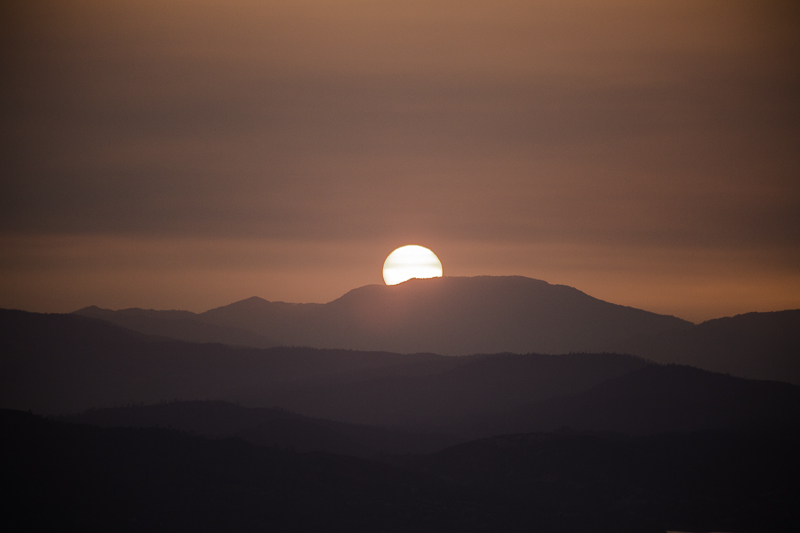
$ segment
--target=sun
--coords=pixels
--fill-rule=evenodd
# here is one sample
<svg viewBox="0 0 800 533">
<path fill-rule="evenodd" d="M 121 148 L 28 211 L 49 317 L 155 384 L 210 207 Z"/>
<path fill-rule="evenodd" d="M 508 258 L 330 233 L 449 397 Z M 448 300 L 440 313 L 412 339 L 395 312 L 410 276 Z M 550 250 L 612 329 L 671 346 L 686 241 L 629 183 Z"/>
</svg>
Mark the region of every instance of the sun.
<svg viewBox="0 0 800 533">
<path fill-rule="evenodd" d="M 413 278 L 428 278 L 439 277 L 443 275 L 442 263 L 430 249 L 416 245 L 407 245 L 396 249 L 386 258 L 383 268 L 383 277 L 386 285 L 395 285 Z"/>
</svg>

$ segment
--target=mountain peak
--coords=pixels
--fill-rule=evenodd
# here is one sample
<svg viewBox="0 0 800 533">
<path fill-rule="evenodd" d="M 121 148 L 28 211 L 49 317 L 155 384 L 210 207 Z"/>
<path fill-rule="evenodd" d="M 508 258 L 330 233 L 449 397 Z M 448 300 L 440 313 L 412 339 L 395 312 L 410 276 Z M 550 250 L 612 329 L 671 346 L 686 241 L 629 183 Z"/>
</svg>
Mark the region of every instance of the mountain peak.
<svg viewBox="0 0 800 533">
<path fill-rule="evenodd" d="M 412 280 L 392 286 L 374 284 L 359 287 L 326 304 L 297 304 L 271 302 L 255 297 L 202 313 L 203 320 L 228 325 L 238 325 L 286 345 L 401 352 L 406 353 L 427 352 L 455 355 L 475 353 L 514 352 L 563 353 L 573 351 L 594 351 L 606 349 L 615 341 L 635 335 L 691 326 L 687 321 L 598 300 L 574 288 L 520 276 L 446 277 Z"/>
<path fill-rule="evenodd" d="M 78 314 L 87 315 L 91 313 L 102 312 L 106 312 L 111 310 L 103 308 L 95 305 L 91 305 L 80 309 L 73 312 L 74 314 Z"/>
</svg>

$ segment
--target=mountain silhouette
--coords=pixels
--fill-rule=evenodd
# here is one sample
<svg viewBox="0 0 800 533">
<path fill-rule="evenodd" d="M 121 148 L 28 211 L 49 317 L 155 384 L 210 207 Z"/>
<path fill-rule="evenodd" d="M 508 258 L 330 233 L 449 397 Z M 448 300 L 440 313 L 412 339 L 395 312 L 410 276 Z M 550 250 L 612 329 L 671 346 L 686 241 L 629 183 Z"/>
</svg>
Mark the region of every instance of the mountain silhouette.
<svg viewBox="0 0 800 533">
<path fill-rule="evenodd" d="M 796 381 L 799 311 L 748 314 L 698 324 L 600 301 L 572 288 L 519 277 L 416 279 L 394 287 L 363 286 L 328 304 L 293 304 L 252 298 L 206 312 L 86 309 L 67 315 L 0 310 L 0 407 L 61 416 L 47 420 L 25 413 L 0 409 L 4 494 L 11 494 L 10 507 L 29 524 L 45 529 L 76 523 L 84 530 L 150 531 L 159 529 L 320 531 L 325 530 L 456 531 L 793 531 L 797 523 L 796 453 L 800 424 L 800 387 L 785 382 L 747 379 L 673 363 L 681 362 L 731 373 Z"/>
<path fill-rule="evenodd" d="M 753 423 L 800 423 L 800 387 L 780 382 L 748 380 L 677 365 L 643 365 L 615 360 L 611 354 L 581 354 L 560 356 L 532 355 L 468 357 L 463 365 L 445 373 L 421 377 L 388 377 L 344 384 L 334 382 L 311 389 L 288 392 L 283 402 L 290 408 L 313 416 L 366 424 L 398 426 L 442 432 L 467 438 L 478 438 L 497 434 L 555 430 L 562 427 L 596 431 L 610 431 L 634 435 L 670 431 L 686 431 L 741 426 Z"/>
<path fill-rule="evenodd" d="M 242 532 L 273 531 L 309 532 L 388 531 L 483 531 L 486 523 L 505 531 L 521 531 L 510 508 L 476 488 L 470 490 L 394 466 L 347 456 L 322 453 L 301 453 L 254 445 L 235 438 L 211 440 L 168 429 L 105 428 L 55 422 L 22 412 L 0 409 L 0 444 L 4 452 L 0 457 L 0 486 L 4 495 L 4 519 L 38 531 L 58 530 L 147 532 L 151 531 Z"/>
<path fill-rule="evenodd" d="M 575 531 L 593 530 L 592 524 L 620 512 L 635 524 L 653 521 L 672 531 L 794 531 L 800 515 L 797 505 L 797 477 L 800 471 L 794 458 L 800 438 L 800 430 L 796 426 L 784 429 L 672 433 L 630 438 L 606 434 L 568 432 L 503 435 L 461 444 L 430 455 L 410 458 L 402 462 L 416 471 L 467 486 L 480 486 L 504 499 L 560 510 L 562 517 L 572 523 Z"/>
<path fill-rule="evenodd" d="M 40 314 L 0 309 L 0 345 L 6 347 L 0 355 L 0 406 L 46 413 L 74 413 L 94 408 L 174 400 L 222 400 L 264 407 L 280 405 L 301 413 L 330 418 L 316 409 L 336 409 L 338 419 L 373 424 L 369 411 L 377 408 L 381 423 L 394 424 L 403 420 L 408 410 L 415 419 L 440 416 L 453 412 L 500 410 L 547 397 L 578 391 L 647 364 L 637 357 L 611 354 L 590 355 L 506 355 L 451 357 L 432 354 L 405 354 L 281 347 L 268 349 L 239 348 L 218 344 L 200 344 L 154 338 L 99 320 L 76 315 Z"/>
<path fill-rule="evenodd" d="M 47 420 L 24 412 L 0 409 L 3 485 L 12 516 L 42 530 L 74 524 L 84 530 L 150 531 L 168 529 L 259 531 L 270 528 L 285 531 L 550 531 L 554 532 L 793 531 L 797 523 L 796 453 L 800 423 L 800 387 L 786 383 L 744 379 L 681 365 L 661 365 L 636 356 L 612 353 L 436 355 L 292 347 L 256 348 L 165 339 L 78 314 L 42 314 L 0 309 L 0 407 L 50 414 L 81 413 Z M 759 335 L 775 339 L 783 333 L 772 328 L 780 314 L 761 317 Z M 295 316 L 312 316 L 325 306 L 284 306 Z M 259 309 L 263 303 L 252 299 L 240 305 Z M 675 334 L 675 329 L 641 335 Z M 344 309 L 366 309 L 343 302 Z"/>
<path fill-rule="evenodd" d="M 155 338 L 103 321 L 72 314 L 42 314 L 0 309 L 0 406 L 51 414 L 77 413 L 87 409 L 141 403 L 154 403 L 176 399 L 193 400 L 217 399 L 266 407 L 278 405 L 282 394 L 300 387 L 312 387 L 321 382 L 354 380 L 391 373 L 438 371 L 458 363 L 457 359 L 429 354 L 404 355 L 381 352 L 363 352 L 290 348 L 255 349 L 216 344 L 201 344 Z"/>
<path fill-rule="evenodd" d="M 305 416 L 351 423 L 454 435 L 461 438 L 504 432 L 546 429 L 564 426 L 642 433 L 674 429 L 705 429 L 762 421 L 793 422 L 798 418 L 800 387 L 777 382 L 747 380 L 690 368 L 655 365 L 635 356 L 612 354 L 504 354 L 452 357 L 429 354 L 400 354 L 288 347 L 259 349 L 158 340 L 105 322 L 75 315 L 45 315 L 15 311 L 0 311 L 0 407 L 31 410 L 46 414 L 78 413 L 87 409 L 180 400 L 217 400 L 264 408 L 278 406 Z"/>
<path fill-rule="evenodd" d="M 251 443 L 304 452 L 319 451 L 364 457 L 373 457 L 386 454 L 426 453 L 442 449 L 463 440 L 440 434 L 403 432 L 362 425 L 357 425 L 306 417 L 285 410 L 272 408 L 251 408 L 220 401 L 191 401 L 187 402 L 167 402 L 154 405 L 142 405 L 89 410 L 81 414 L 59 417 L 63 421 L 107 427 L 171 428 L 211 438 L 225 438 L 236 437 Z"/>
<path fill-rule="evenodd" d="M 385 458 L 380 462 L 327 453 L 301 453 L 248 443 L 238 438 L 208 439 L 165 428 L 106 428 L 60 422 L 17 411 L 0 409 L 0 462 L 5 518 L 34 530 L 79 529 L 83 531 L 389 531 L 509 531 L 660 533 L 670 531 L 794 531 L 798 522 L 796 453 L 800 438 L 797 428 L 661 434 L 635 438 L 570 432 L 505 435 L 464 443 L 432 454 Z"/>
<path fill-rule="evenodd" d="M 233 326 L 223 326 L 198 319 L 197 314 L 187 311 L 168 311 L 146 310 L 137 308 L 125 309 L 117 311 L 91 306 L 79 310 L 74 313 L 80 315 L 103 320 L 144 334 L 192 342 L 207 343 L 219 343 L 237 346 L 248 346 L 262 348 L 277 346 L 278 343 L 245 329 Z"/>
<path fill-rule="evenodd" d="M 763 425 L 800 424 L 800 388 L 786 383 L 743 379 L 680 365 L 648 365 L 574 394 L 549 398 L 504 413 L 482 418 L 484 426 L 474 425 L 473 434 L 485 435 L 539 431 L 551 431 L 564 427 L 585 431 L 600 431 L 627 434 L 650 434 L 668 431 L 695 431 L 703 429 L 742 427 L 756 422 Z M 455 432 L 456 424 L 452 422 L 447 428 Z"/>
<path fill-rule="evenodd" d="M 779 380 L 800 385 L 800 309 L 774 312 L 750 313 L 707 321 L 692 327 L 637 336 L 613 346 L 616 350 L 641 356 L 658 362 L 690 365 L 716 372 L 730 373 L 737 376 L 758 379 Z"/>
<path fill-rule="evenodd" d="M 545 399 L 579 392 L 648 365 L 646 361 L 632 356 L 613 354 L 495 354 L 456 357 L 457 364 L 428 372 L 395 372 L 372 376 L 364 376 L 357 380 L 331 380 L 289 391 L 281 397 L 284 405 L 293 410 L 318 417 L 366 424 L 399 427 L 425 428 L 430 431 L 461 432 L 461 428 L 450 423 L 464 417 L 489 416 Z"/>
<path fill-rule="evenodd" d="M 300 346 L 408 353 L 427 352 L 451 355 L 510 352 L 521 353 L 617 352 L 634 354 L 661 363 L 682 364 L 753 379 L 780 380 L 800 385 L 800 310 L 747 314 L 712 320 L 696 325 L 676 318 L 603 302 L 572 288 L 523 277 L 482 277 L 466 278 L 451 277 L 409 281 L 395 286 L 371 285 L 353 290 L 328 304 L 300 304 L 268 301 L 255 297 L 201 313 L 131 309 L 115 311 L 90 306 L 74 313 L 108 321 L 145 334 L 196 342 L 211 342 L 250 347 Z"/>
<path fill-rule="evenodd" d="M 128 310 L 113 312 L 86 308 L 76 313 L 105 319 L 150 334 L 168 335 L 168 326 L 157 328 L 153 323 L 145 327 L 131 318 L 147 316 L 155 320 L 195 320 L 238 331 L 245 329 L 260 336 L 249 345 L 263 347 L 265 341 L 287 345 L 406 353 L 429 352 L 445 355 L 510 352 L 521 353 L 564 353 L 582 351 L 600 351 L 633 336 L 691 327 L 691 323 L 680 319 L 601 301 L 573 288 L 518 276 L 501 277 L 481 276 L 413 279 L 395 286 L 370 285 L 355 289 L 328 304 L 298 304 L 268 301 L 255 297 L 195 315 L 181 314 L 173 318 L 158 311 Z M 169 335 L 182 340 L 198 340 L 187 336 Z M 246 344 L 245 338 L 240 336 L 235 343 Z"/>
<path fill-rule="evenodd" d="M 203 319 L 226 326 L 237 325 L 288 345 L 365 350 L 382 350 L 401 353 L 430 352 L 446 355 L 511 352 L 520 353 L 566 353 L 576 351 L 597 351 L 616 340 L 692 325 L 680 319 L 604 302 L 573 288 L 518 276 L 504 277 L 481 276 L 415 279 L 393 286 L 371 285 L 355 289 L 327 304 L 283 304 L 251 299 L 208 311 L 200 315 Z"/>
</svg>

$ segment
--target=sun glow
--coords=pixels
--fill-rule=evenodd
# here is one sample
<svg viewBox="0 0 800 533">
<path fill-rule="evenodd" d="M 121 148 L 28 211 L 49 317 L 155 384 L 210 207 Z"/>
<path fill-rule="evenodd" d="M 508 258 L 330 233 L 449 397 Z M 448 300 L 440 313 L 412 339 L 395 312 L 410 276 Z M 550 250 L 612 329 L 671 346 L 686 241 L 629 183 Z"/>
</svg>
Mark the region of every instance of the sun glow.
<svg viewBox="0 0 800 533">
<path fill-rule="evenodd" d="M 383 277 L 386 285 L 395 285 L 413 278 L 426 278 L 441 277 L 443 273 L 442 265 L 439 259 L 430 249 L 416 245 L 408 245 L 396 249 L 386 258 L 383 268 Z"/>
</svg>

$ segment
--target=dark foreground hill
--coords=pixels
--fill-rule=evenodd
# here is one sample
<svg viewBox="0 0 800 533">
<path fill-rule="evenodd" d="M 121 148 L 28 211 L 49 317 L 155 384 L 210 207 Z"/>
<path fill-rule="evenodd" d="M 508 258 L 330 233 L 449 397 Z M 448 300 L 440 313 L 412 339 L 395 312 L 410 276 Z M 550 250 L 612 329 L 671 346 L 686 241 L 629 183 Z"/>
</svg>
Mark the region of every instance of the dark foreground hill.
<svg viewBox="0 0 800 533">
<path fill-rule="evenodd" d="M 253 343 L 275 342 L 285 345 L 406 353 L 429 352 L 447 355 L 510 352 L 565 353 L 579 351 L 599 351 L 631 337 L 692 326 L 685 320 L 601 301 L 573 288 L 518 276 L 502 277 L 481 276 L 416 279 L 394 286 L 371 285 L 355 289 L 328 304 L 295 304 L 268 301 L 255 297 L 195 315 L 141 310 L 112 311 L 86 307 L 76 313 L 105 319 L 146 333 L 164 335 L 181 320 L 209 324 L 232 331 L 247 330 L 259 336 Z M 181 331 L 182 336 L 168 335 L 185 340 L 194 340 Z M 246 344 L 242 336 L 235 344 Z"/>
<path fill-rule="evenodd" d="M 101 428 L 55 422 L 20 412 L 0 410 L 0 467 L 6 520 L 32 530 L 79 529 L 83 531 L 376 531 L 399 532 L 436 531 L 650 532 L 681 531 L 793 531 L 799 519 L 796 451 L 800 442 L 797 429 L 659 435 L 641 438 L 572 434 L 534 434 L 505 436 L 464 444 L 431 455 L 399 458 L 384 464 L 339 455 L 293 452 L 249 444 L 237 439 L 209 440 L 166 429 Z"/>
<path fill-rule="evenodd" d="M 755 382 L 688 368 L 654 365 L 633 356 L 610 354 L 504 354 L 449 357 L 426 354 L 399 354 L 301 348 L 243 349 L 217 344 L 200 344 L 155 340 L 111 324 L 74 315 L 43 315 L 13 311 L 0 311 L 0 406 L 49 414 L 81 412 L 85 409 L 176 400 L 220 400 L 255 407 L 281 407 L 306 416 L 352 423 L 454 435 L 461 439 L 514 431 L 546 430 L 566 425 L 580 429 L 614 430 L 634 434 L 671 430 L 719 428 L 767 420 L 790 423 L 800 418 L 800 387 L 774 382 Z"/>
<path fill-rule="evenodd" d="M 575 525 L 622 513 L 632 522 L 659 524 L 671 531 L 790 531 L 800 521 L 800 488 L 796 481 L 800 469 L 794 459 L 800 433 L 796 428 L 759 431 L 718 431 L 662 434 L 636 438 L 577 433 L 505 435 L 459 445 L 428 456 L 406 459 L 400 462 L 414 466 L 417 471 L 466 486 L 481 486 L 509 501 L 524 505 L 531 502 L 561 511 Z"/>
<path fill-rule="evenodd" d="M 4 506 L 4 521 L 25 525 L 25 530 L 246 532 L 264 531 L 475 531 L 488 524 L 497 529 L 515 528 L 490 495 L 452 485 L 394 467 L 339 455 L 305 454 L 252 445 L 238 439 L 209 440 L 165 429 L 100 428 L 49 421 L 25 413 L 1 410 L 0 416 Z"/>
</svg>

